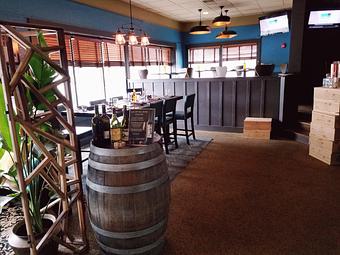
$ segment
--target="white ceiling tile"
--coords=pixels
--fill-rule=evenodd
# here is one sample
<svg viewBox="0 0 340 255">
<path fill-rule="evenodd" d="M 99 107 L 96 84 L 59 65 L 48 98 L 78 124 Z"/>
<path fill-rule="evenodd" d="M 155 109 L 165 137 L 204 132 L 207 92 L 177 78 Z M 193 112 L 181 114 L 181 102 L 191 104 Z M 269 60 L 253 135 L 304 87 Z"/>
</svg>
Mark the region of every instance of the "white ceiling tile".
<svg viewBox="0 0 340 255">
<path fill-rule="evenodd" d="M 232 17 L 235 16 L 240 16 L 256 14 L 260 14 L 267 12 L 292 8 L 292 0 L 215 0 L 211 3 L 203 3 L 203 0 L 133 0 L 132 4 L 173 19 L 180 21 L 199 21 L 199 16 L 198 9 L 201 8 L 205 11 L 209 11 L 208 15 L 202 15 L 202 20 L 210 20 L 219 15 L 220 11 L 219 5 L 225 6 L 225 9 L 229 9 L 228 15 Z M 130 0 L 122 0 L 126 2 Z"/>
</svg>

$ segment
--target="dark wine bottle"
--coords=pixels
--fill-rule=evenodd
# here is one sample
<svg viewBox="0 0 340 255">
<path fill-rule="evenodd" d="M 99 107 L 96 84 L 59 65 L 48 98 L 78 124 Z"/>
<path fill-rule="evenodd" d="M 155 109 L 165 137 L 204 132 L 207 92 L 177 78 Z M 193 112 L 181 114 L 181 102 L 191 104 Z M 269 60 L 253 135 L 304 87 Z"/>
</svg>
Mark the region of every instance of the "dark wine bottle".
<svg viewBox="0 0 340 255">
<path fill-rule="evenodd" d="M 95 105 L 95 114 L 91 121 L 92 131 L 92 141 L 94 145 L 98 147 L 102 147 L 103 145 L 103 140 L 102 125 L 101 118 L 99 114 L 99 112 L 98 105 Z"/>
<path fill-rule="evenodd" d="M 124 105 L 123 107 L 123 111 L 122 128 L 122 141 L 126 142 L 127 144 L 129 141 L 129 112 L 126 105 Z"/>
<path fill-rule="evenodd" d="M 102 105 L 102 113 L 100 117 L 102 123 L 103 141 L 103 147 L 110 147 L 111 143 L 110 134 L 110 117 L 107 115 L 106 110 L 106 106 L 104 105 Z"/>
</svg>

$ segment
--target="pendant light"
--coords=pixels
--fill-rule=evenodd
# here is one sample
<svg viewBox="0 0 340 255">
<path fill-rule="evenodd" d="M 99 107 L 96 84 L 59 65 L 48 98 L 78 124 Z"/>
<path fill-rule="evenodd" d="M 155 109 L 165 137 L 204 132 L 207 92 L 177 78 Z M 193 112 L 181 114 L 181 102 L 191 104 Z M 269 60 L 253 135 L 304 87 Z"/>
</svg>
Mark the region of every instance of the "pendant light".
<svg viewBox="0 0 340 255">
<path fill-rule="evenodd" d="M 220 16 L 215 17 L 212 23 L 213 26 L 220 27 L 228 25 L 231 23 L 231 18 L 228 16 L 227 15 L 228 10 L 224 11 L 226 12 L 226 15 L 223 15 L 223 10 L 224 6 L 220 6 L 221 12 Z"/>
<path fill-rule="evenodd" d="M 237 36 L 237 33 L 236 32 L 232 30 L 228 30 L 228 28 L 226 25 L 225 29 L 216 36 L 216 39 L 229 39 Z"/>
<path fill-rule="evenodd" d="M 191 34 L 198 35 L 203 34 L 207 34 L 211 33 L 211 30 L 209 26 L 202 25 L 201 19 L 201 15 L 202 9 L 198 9 L 198 10 L 200 14 L 200 18 L 199 25 L 197 26 L 195 26 L 191 28 L 189 33 Z"/>
<path fill-rule="evenodd" d="M 132 5 L 131 0 L 129 0 L 130 16 L 130 24 L 121 26 L 122 27 L 118 28 L 116 33 L 115 34 L 115 43 L 119 45 L 124 45 L 127 41 L 129 45 L 136 45 L 139 43 L 138 41 L 138 37 L 140 37 L 140 41 L 141 46 L 146 46 L 150 44 L 149 39 L 149 38 L 146 33 L 140 28 L 133 24 L 132 7 Z"/>
</svg>

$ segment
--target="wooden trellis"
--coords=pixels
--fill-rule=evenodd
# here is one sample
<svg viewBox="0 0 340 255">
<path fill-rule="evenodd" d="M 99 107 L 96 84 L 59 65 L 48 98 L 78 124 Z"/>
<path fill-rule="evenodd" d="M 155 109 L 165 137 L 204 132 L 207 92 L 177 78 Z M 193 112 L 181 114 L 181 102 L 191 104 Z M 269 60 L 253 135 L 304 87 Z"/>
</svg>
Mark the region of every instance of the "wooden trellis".
<svg viewBox="0 0 340 255">
<path fill-rule="evenodd" d="M 81 162 L 79 153 L 74 121 L 71 95 L 70 80 L 67 68 L 67 57 L 63 30 L 59 28 L 27 24 L 0 22 L 1 37 L 6 40 L 6 47 L 1 43 L 0 48 L 1 78 L 3 85 L 9 120 L 14 153 L 18 172 L 18 179 L 26 228 L 31 245 L 30 254 L 36 255 L 44 244 L 51 238 L 76 253 L 80 253 L 88 248 L 85 226 L 84 209 L 80 167 Z M 28 204 L 28 197 L 25 189 L 37 175 L 41 177 L 59 198 L 53 204 L 60 203 L 60 209 L 56 220 L 38 244 L 34 238 Z M 58 79 L 41 89 L 37 88 L 24 77 L 29 67 L 29 62 L 34 53 L 36 54 L 58 73 Z M 43 156 L 43 159 L 28 176 L 23 175 L 24 166 L 16 130 L 17 122 L 25 136 L 29 136 Z M 41 47 L 33 45 L 27 37 L 27 33 L 33 34 L 38 30 L 45 31 L 57 35 L 59 46 Z M 28 101 L 23 91 L 30 91 L 40 103 L 44 104 L 47 109 L 32 116 L 28 111 Z M 69 136 L 65 137 L 47 132 L 40 128 L 41 125 L 52 120 L 56 122 L 67 131 Z M 70 209 L 75 203 L 78 210 L 72 210 L 72 214 L 77 214 L 80 236 L 77 240 L 69 230 L 68 223 Z M 13 54 L 12 41 L 18 43 L 25 52 L 20 62 L 16 62 Z M 47 55 L 53 52 L 60 52 L 60 65 L 52 61 Z M 51 103 L 43 95 L 48 91 L 53 91 L 56 99 Z M 52 152 L 41 140 L 41 136 L 56 146 Z M 57 107 L 62 105 L 66 110 L 66 117 L 62 116 Z M 72 174 L 66 171 L 67 167 L 72 167 Z M 64 94 L 58 90 L 61 85 L 64 89 Z M 55 235 L 57 231 L 60 235 Z"/>
</svg>

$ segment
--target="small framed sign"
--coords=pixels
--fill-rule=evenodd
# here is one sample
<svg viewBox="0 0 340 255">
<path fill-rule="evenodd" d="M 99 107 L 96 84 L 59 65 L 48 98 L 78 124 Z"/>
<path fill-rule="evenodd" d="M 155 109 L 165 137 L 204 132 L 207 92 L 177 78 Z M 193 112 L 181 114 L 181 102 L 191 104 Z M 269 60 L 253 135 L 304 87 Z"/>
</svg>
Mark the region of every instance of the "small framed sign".
<svg viewBox="0 0 340 255">
<path fill-rule="evenodd" d="M 145 145 L 149 144 L 153 142 L 153 137 L 155 121 L 154 122 L 155 116 L 155 110 L 153 109 L 147 108 L 145 109 L 132 109 L 130 110 L 129 119 L 129 140 L 131 145 Z"/>
</svg>

